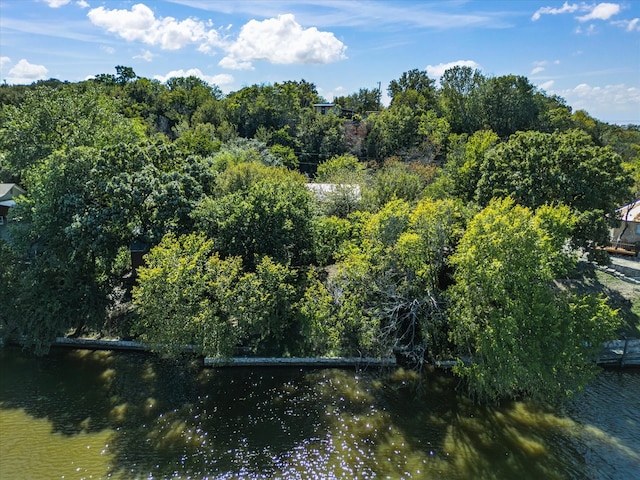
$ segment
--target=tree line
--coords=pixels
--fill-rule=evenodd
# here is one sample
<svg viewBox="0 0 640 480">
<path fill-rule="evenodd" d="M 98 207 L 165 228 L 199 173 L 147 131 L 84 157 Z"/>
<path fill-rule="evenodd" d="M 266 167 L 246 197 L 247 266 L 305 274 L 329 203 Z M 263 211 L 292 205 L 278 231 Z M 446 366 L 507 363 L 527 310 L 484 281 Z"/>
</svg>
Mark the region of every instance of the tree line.
<svg viewBox="0 0 640 480">
<path fill-rule="evenodd" d="M 9 233 L 0 242 L 1 335 L 43 354 L 56 336 L 97 332 L 142 340 L 176 356 L 189 343 L 202 355 L 341 355 L 386 356 L 400 352 L 418 367 L 428 360 L 460 358 L 456 371 L 476 398 L 487 401 L 520 394 L 548 400 L 577 390 L 594 371 L 593 357 L 602 341 L 614 337 L 620 319 L 605 299 L 559 290 L 553 280 L 571 275 L 582 252 L 600 261 L 617 208 L 638 195 L 640 127 L 607 125 L 534 87 L 524 76 L 488 77 L 466 66 L 449 69 L 437 85 L 424 71 L 410 70 L 389 84 L 390 106 L 381 107 L 379 90 L 365 89 L 333 101 L 353 115 L 319 114 L 312 106 L 324 100 L 306 80 L 249 86 L 227 95 L 196 77 L 174 78 L 164 83 L 136 76 L 130 67 L 117 66 L 115 73 L 76 83 L 49 80 L 26 86 L 0 86 L 0 181 L 19 183 L 27 192 L 10 211 Z M 132 276 L 131 243 L 146 246 L 145 264 Z M 331 188 L 311 190 L 307 183 L 330 184 Z"/>
</svg>

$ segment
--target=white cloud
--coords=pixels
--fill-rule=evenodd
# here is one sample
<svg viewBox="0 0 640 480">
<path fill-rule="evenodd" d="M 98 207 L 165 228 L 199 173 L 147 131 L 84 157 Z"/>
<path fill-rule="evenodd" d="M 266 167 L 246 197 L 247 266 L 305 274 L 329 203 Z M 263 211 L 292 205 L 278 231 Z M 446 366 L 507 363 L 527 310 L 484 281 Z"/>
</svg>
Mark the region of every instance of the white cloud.
<svg viewBox="0 0 640 480">
<path fill-rule="evenodd" d="M 321 97 L 329 101 L 333 101 L 337 97 L 345 95 L 346 89 L 342 86 L 338 86 L 330 90 L 328 90 L 318 87 L 318 92 Z"/>
<path fill-rule="evenodd" d="M 463 66 L 470 67 L 473 69 L 481 69 L 480 65 L 474 61 L 470 60 L 460 60 L 452 62 L 446 63 L 441 63 L 437 65 L 427 65 L 426 68 L 427 75 L 431 78 L 438 79 L 443 75 L 445 71 L 456 66 Z"/>
<path fill-rule="evenodd" d="M 1 56 L 3 57 L 0 57 L 0 68 L 3 68 L 5 65 L 10 63 L 11 61 L 10 57 L 5 56 Z"/>
<path fill-rule="evenodd" d="M 110 55 L 113 55 L 115 52 L 115 48 L 108 46 L 101 46 L 100 49 L 106 53 Z"/>
<path fill-rule="evenodd" d="M 555 82 L 553 80 L 549 80 L 549 81 L 543 83 L 539 85 L 539 88 L 545 91 L 546 91 L 550 90 L 553 86 Z"/>
<path fill-rule="evenodd" d="M 546 69 L 549 64 L 557 65 L 561 64 L 559 60 L 555 60 L 552 62 L 545 60 L 541 60 L 543 61 L 535 61 L 533 62 L 533 66 L 534 66 L 530 73 L 530 75 L 535 75 L 542 72 L 546 70 Z"/>
<path fill-rule="evenodd" d="M 7 81 L 11 84 L 28 84 L 38 80 L 47 79 L 48 69 L 42 65 L 31 64 L 26 59 L 22 59 L 9 70 Z"/>
<path fill-rule="evenodd" d="M 535 21 L 539 20 L 543 14 L 554 15 L 568 13 L 572 13 L 578 10 L 579 6 L 576 4 L 570 4 L 566 1 L 561 8 L 545 7 L 539 8 L 533 15 L 531 20 Z"/>
<path fill-rule="evenodd" d="M 132 5 L 131 10 L 121 9 L 115 9 L 111 10 L 101 6 L 90 10 L 87 15 L 93 24 L 119 36 L 128 41 L 139 41 L 151 45 L 157 45 L 166 50 L 178 50 L 190 44 L 197 43 L 207 45 L 216 45 L 220 43 L 216 30 L 208 30 L 203 22 L 190 18 L 180 21 L 172 17 L 156 18 L 154 12 L 144 4 Z"/>
<path fill-rule="evenodd" d="M 230 57 L 225 57 L 218 62 L 218 64 L 222 68 L 234 70 L 253 70 L 254 68 L 250 61 L 238 61 L 237 59 Z"/>
<path fill-rule="evenodd" d="M 593 35 L 597 33 L 597 28 L 595 24 L 589 24 L 586 29 L 584 29 L 580 26 L 577 27 L 575 31 L 578 35 L 579 34 Z"/>
<path fill-rule="evenodd" d="M 566 1 L 561 8 L 547 7 L 543 7 L 539 9 L 532 15 L 531 20 L 536 21 L 540 19 L 542 15 L 554 15 L 579 12 L 587 12 L 583 15 L 576 17 L 578 21 L 583 22 L 594 20 L 607 20 L 621 11 L 621 6 L 614 3 L 585 4 L 584 2 L 579 4 L 576 3 L 570 4 Z"/>
<path fill-rule="evenodd" d="M 40 0 L 42 1 L 46 3 L 47 3 L 50 8 L 58 8 L 65 5 L 69 4 L 72 0 Z"/>
<path fill-rule="evenodd" d="M 137 55 L 132 58 L 137 59 L 142 59 L 150 63 L 155 56 L 153 53 L 148 50 L 144 50 L 140 55 Z"/>
<path fill-rule="evenodd" d="M 611 3 L 601 3 L 597 5 L 590 7 L 590 12 L 585 15 L 577 17 L 580 22 L 584 22 L 592 20 L 607 20 L 621 11 L 620 5 Z"/>
<path fill-rule="evenodd" d="M 219 86 L 231 84 L 234 80 L 233 76 L 228 74 L 206 75 L 196 68 L 185 70 L 182 69 L 170 71 L 165 76 L 155 75 L 154 78 L 163 82 L 165 82 L 171 78 L 178 77 L 185 77 L 194 76 L 199 78 L 211 85 L 215 85 Z"/>
<path fill-rule="evenodd" d="M 635 18 L 631 20 L 623 20 L 611 22 L 614 25 L 623 27 L 627 32 L 629 32 L 640 31 L 640 18 Z"/>
<path fill-rule="evenodd" d="M 75 4 L 82 8 L 88 8 L 91 6 L 84 0 L 78 0 Z"/>
<path fill-rule="evenodd" d="M 600 86 L 593 86 L 586 83 L 582 83 L 572 88 L 550 92 L 564 97 L 574 110 L 585 110 L 594 117 L 610 123 L 640 123 L 640 88 L 627 86 L 623 84 Z"/>
<path fill-rule="evenodd" d="M 314 27 L 305 29 L 296 22 L 294 15 L 290 14 L 286 14 L 261 21 L 252 20 L 243 26 L 237 39 L 225 48 L 227 55 L 220 63 L 228 68 L 247 68 L 251 61 L 264 60 L 276 64 L 325 64 L 345 59 L 346 46 L 330 32 L 322 32 Z"/>
</svg>

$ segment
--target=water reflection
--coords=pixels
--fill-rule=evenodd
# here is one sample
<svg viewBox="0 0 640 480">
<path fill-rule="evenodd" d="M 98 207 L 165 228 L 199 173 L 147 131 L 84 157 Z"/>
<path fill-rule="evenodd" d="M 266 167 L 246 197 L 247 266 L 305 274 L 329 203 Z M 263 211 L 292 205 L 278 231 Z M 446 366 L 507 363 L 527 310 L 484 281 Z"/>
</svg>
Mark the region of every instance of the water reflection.
<svg viewBox="0 0 640 480">
<path fill-rule="evenodd" d="M 75 351 L 58 351 L 46 358 L 34 358 L 7 347 L 0 352 L 0 477 L 5 478 L 304 478 L 446 478 L 531 479 L 632 478 L 640 469 L 640 373 L 605 372 L 587 391 L 560 412 L 523 402 L 512 402 L 496 408 L 478 407 L 455 393 L 456 380 L 440 373 L 418 378 L 412 372 L 356 372 L 349 370 L 254 369 L 238 368 L 203 370 L 195 363 L 165 361 L 145 354 Z"/>
</svg>

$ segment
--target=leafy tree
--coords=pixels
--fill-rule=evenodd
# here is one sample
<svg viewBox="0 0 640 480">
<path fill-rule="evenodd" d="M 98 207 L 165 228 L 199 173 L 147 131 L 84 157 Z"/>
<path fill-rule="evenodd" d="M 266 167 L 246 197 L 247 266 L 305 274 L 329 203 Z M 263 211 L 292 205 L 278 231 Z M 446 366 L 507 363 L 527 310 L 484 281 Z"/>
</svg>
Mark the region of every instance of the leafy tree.
<svg viewBox="0 0 640 480">
<path fill-rule="evenodd" d="M 377 214 L 361 215 L 359 228 L 351 245 L 344 243 L 338 266 L 338 275 L 333 279 L 338 323 L 342 327 L 341 348 L 351 352 L 359 348 L 374 354 L 388 355 L 394 347 L 406 350 L 418 364 L 422 364 L 427 355 L 442 355 L 447 347 L 442 290 L 447 286 L 442 282 L 446 275 L 446 257 L 460 237 L 465 219 L 464 209 L 460 203 L 451 200 L 439 201 L 424 198 L 414 209 L 407 201 L 397 200 L 389 202 Z"/>
<path fill-rule="evenodd" d="M 451 302 L 450 320 L 454 342 L 468 361 L 459 364 L 453 371 L 465 380 L 473 396 L 482 401 L 496 401 L 504 397 L 526 396 L 545 401 L 564 396 L 578 390 L 595 370 L 593 361 L 603 341 L 611 338 L 618 321 L 616 312 L 607 306 L 604 299 L 558 292 L 551 283 L 553 279 L 566 273 L 575 260 L 561 250 L 572 228 L 573 218 L 568 207 L 544 206 L 535 211 L 515 204 L 512 199 L 496 199 L 470 221 L 450 261 L 455 268 L 455 283 L 449 290 Z"/>
<path fill-rule="evenodd" d="M 466 202 L 474 201 L 476 197 L 476 190 L 483 173 L 485 161 L 485 155 L 499 143 L 499 137 L 491 130 L 479 130 L 469 137 L 461 136 L 450 142 L 451 146 L 440 181 L 446 184 L 445 188 L 449 194 Z"/>
<path fill-rule="evenodd" d="M 193 128 L 182 132 L 180 136 L 175 142 L 177 147 L 183 152 L 187 154 L 191 154 L 203 156 L 211 156 L 221 148 L 221 143 L 215 137 L 215 126 L 207 123 L 206 124 L 200 123 Z"/>
<path fill-rule="evenodd" d="M 302 114 L 296 132 L 296 140 L 300 150 L 298 156 L 300 160 L 300 170 L 309 175 L 314 174 L 318 164 L 332 157 L 344 154 L 347 150 L 345 142 L 344 120 L 332 113 L 325 115 L 316 114 L 310 110 Z"/>
<path fill-rule="evenodd" d="M 592 247 L 595 241 L 604 245 L 608 240 L 608 230 L 606 217 L 615 218 L 615 209 L 631 198 L 630 187 L 632 181 L 623 169 L 620 157 L 610 149 L 595 146 L 587 134 L 579 130 L 547 134 L 533 131 L 516 133 L 507 141 L 488 151 L 482 167 L 483 174 L 477 185 L 477 197 L 482 205 L 488 205 L 490 198 L 511 196 L 517 203 L 534 209 L 546 203 L 554 202 L 568 205 L 579 219 L 572 236 L 575 246 Z"/>
<path fill-rule="evenodd" d="M 297 127 L 302 110 L 311 108 L 312 104 L 320 100 L 314 85 L 303 80 L 299 82 L 286 82 L 282 84 L 264 85 L 253 85 L 229 94 L 225 100 L 227 114 L 230 121 L 236 125 L 240 135 L 249 138 L 253 137 L 261 125 L 268 130 L 277 130 L 287 127 L 294 129 Z"/>
<path fill-rule="evenodd" d="M 197 227 L 214 239 L 217 250 L 225 256 L 241 256 L 246 267 L 251 270 L 255 269 L 260 257 L 267 255 L 273 258 L 276 262 L 297 266 L 306 264 L 309 260 L 312 244 L 312 205 L 311 194 L 304 185 L 299 174 L 289 173 L 282 175 L 285 171 L 273 168 L 268 170 L 268 174 L 258 174 L 256 178 L 240 188 L 218 198 L 205 198 L 193 214 Z"/>
<path fill-rule="evenodd" d="M 413 109 L 428 110 L 436 107 L 436 96 L 435 81 L 427 76 L 427 72 L 414 69 L 403 73 L 399 79 L 391 81 L 388 87 L 388 93 L 392 100 L 391 106 L 398 106 L 403 105 Z"/>
<path fill-rule="evenodd" d="M 415 110 L 405 104 L 395 107 L 391 107 L 377 114 L 371 115 L 367 120 L 369 127 L 369 133 L 366 140 L 366 147 L 368 156 L 379 161 L 383 161 L 392 156 L 398 156 L 404 159 L 409 160 L 423 157 L 423 152 L 420 146 L 422 139 L 418 132 L 420 119 Z"/>
<path fill-rule="evenodd" d="M 536 96 L 536 90 L 526 77 L 520 76 L 508 75 L 504 76 L 489 78 L 478 87 L 477 91 L 479 106 L 479 112 L 482 119 L 482 127 L 490 129 L 497 133 L 500 138 L 506 138 L 515 132 L 533 129 L 537 126 L 540 110 L 540 105 Z"/>
<path fill-rule="evenodd" d="M 479 121 L 480 117 L 477 92 L 479 87 L 487 80 L 479 71 L 467 66 L 455 66 L 445 71 L 440 80 L 441 87 L 439 91 L 439 98 L 444 115 L 451 127 L 452 132 L 460 134 L 464 133 L 471 134 L 481 127 Z"/>
<path fill-rule="evenodd" d="M 377 211 L 389 202 L 398 199 L 402 199 L 410 202 L 414 202 L 420 199 L 425 188 L 426 184 L 425 178 L 411 168 L 411 165 L 400 162 L 397 158 L 392 158 L 385 162 L 383 167 L 373 173 L 369 186 L 363 193 L 363 202 L 366 207 L 373 211 Z"/>
<path fill-rule="evenodd" d="M 336 179 L 342 179 L 344 176 L 352 173 L 357 175 L 363 173 L 366 167 L 357 157 L 349 154 L 345 154 L 343 155 L 335 156 L 319 164 L 316 172 L 315 179 L 318 182 L 335 182 Z"/>
<path fill-rule="evenodd" d="M 68 85 L 61 88 L 38 87 L 28 92 L 19 106 L 8 105 L 4 107 L 0 119 L 0 149 L 17 175 L 27 168 L 39 162 L 57 150 L 82 146 L 101 147 L 120 142 L 135 143 L 144 135 L 135 123 L 123 117 L 119 112 L 119 106 L 116 100 L 106 94 L 103 88 L 94 83 Z"/>
<path fill-rule="evenodd" d="M 266 144 L 255 139 L 247 139 L 239 137 L 219 145 L 220 149 L 213 157 L 213 168 L 217 173 L 222 172 L 231 166 L 243 163 L 257 163 L 270 166 L 282 166 L 282 161 Z"/>
<path fill-rule="evenodd" d="M 134 330 L 142 340 L 150 344 L 153 350 L 179 353 L 184 346 L 193 345 L 197 353 L 213 356 L 227 356 L 232 355 L 239 337 L 238 327 L 234 325 L 236 308 L 235 297 L 238 284 L 242 276 L 241 259 L 232 257 L 222 260 L 214 251 L 213 242 L 198 234 L 177 237 L 169 233 L 146 257 L 146 265 L 138 270 L 138 283 L 133 290 L 133 297 L 139 319 Z"/>
<path fill-rule="evenodd" d="M 83 327 L 100 328 L 104 320 L 110 286 L 110 272 L 120 245 L 104 209 L 107 200 L 103 180 L 95 171 L 100 157 L 96 150 L 88 147 L 77 147 L 65 152 L 56 152 L 30 169 L 25 181 L 29 194 L 14 208 L 15 224 L 20 233 L 11 236 L 14 258 L 23 261 L 12 269 L 16 294 L 12 300 L 21 321 L 13 325 L 16 334 L 24 336 L 24 344 L 40 353 L 45 352 L 55 337 L 74 331 L 79 332 Z"/>
<path fill-rule="evenodd" d="M 123 66 L 116 66 L 115 68 L 116 72 L 116 76 L 115 80 L 119 85 L 123 85 L 136 79 L 137 77 L 134 71 L 131 67 Z"/>
<path fill-rule="evenodd" d="M 318 265 L 323 266 L 334 263 L 340 255 L 343 247 L 352 237 L 352 225 L 350 220 L 336 216 L 323 216 L 316 217 L 313 226 L 314 256 Z"/>
<path fill-rule="evenodd" d="M 421 115 L 418 127 L 418 132 L 423 138 L 422 144 L 424 151 L 424 162 L 442 162 L 447 148 L 447 144 L 450 131 L 450 126 L 446 118 L 438 117 L 435 111 L 429 110 Z"/>
<path fill-rule="evenodd" d="M 235 302 L 238 313 L 238 324 L 243 336 L 241 343 L 254 354 L 263 355 L 275 355 L 286 356 L 300 354 L 301 330 L 296 318 L 295 305 L 299 297 L 297 285 L 297 272 L 286 265 L 275 262 L 268 256 L 264 256 L 257 262 L 255 271 L 249 272 L 243 276 L 236 292 Z"/>
<path fill-rule="evenodd" d="M 347 96 L 343 96 L 335 97 L 333 101 L 335 104 L 345 109 L 351 110 L 363 116 L 366 112 L 372 112 L 379 111 L 381 107 L 380 91 L 377 89 L 373 89 L 361 88 L 358 92 Z"/>
<path fill-rule="evenodd" d="M 199 78 L 194 76 L 188 77 L 178 77 L 170 78 L 166 83 L 166 88 L 161 90 L 157 100 L 159 106 L 157 126 L 160 131 L 173 139 L 179 137 L 181 133 L 201 123 L 208 123 L 218 126 L 225 119 L 220 101 L 222 94 L 217 86 L 211 86 Z"/>
</svg>

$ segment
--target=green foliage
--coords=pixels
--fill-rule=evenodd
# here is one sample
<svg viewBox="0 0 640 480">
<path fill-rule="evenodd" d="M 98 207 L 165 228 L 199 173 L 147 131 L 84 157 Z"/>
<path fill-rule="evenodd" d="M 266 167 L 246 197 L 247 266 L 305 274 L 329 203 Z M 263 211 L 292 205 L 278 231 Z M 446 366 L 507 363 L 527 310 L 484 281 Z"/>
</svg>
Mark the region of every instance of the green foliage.
<svg viewBox="0 0 640 480">
<path fill-rule="evenodd" d="M 260 127 L 275 131 L 284 128 L 289 127 L 295 130 L 303 109 L 307 109 L 320 100 L 315 85 L 303 80 L 299 82 L 286 82 L 282 84 L 264 85 L 253 85 L 229 94 L 225 100 L 226 111 L 230 121 L 236 125 L 240 136 L 250 138 L 254 136 Z"/>
<path fill-rule="evenodd" d="M 315 219 L 313 227 L 314 256 L 317 264 L 322 266 L 334 263 L 340 254 L 343 244 L 351 239 L 352 231 L 352 223 L 347 219 L 334 216 L 320 216 Z"/>
<path fill-rule="evenodd" d="M 298 348 L 301 332 L 295 313 L 295 304 L 299 296 L 297 286 L 297 272 L 286 265 L 275 262 L 267 256 L 263 256 L 256 265 L 255 271 L 249 272 L 243 276 L 236 292 L 235 300 L 237 311 L 238 326 L 243 334 L 241 341 L 242 345 L 252 353 L 259 355 L 277 355 L 286 356 L 299 354 Z"/>
<path fill-rule="evenodd" d="M 400 200 L 389 202 L 378 213 L 362 217 L 360 233 L 350 244 L 344 244 L 338 274 L 333 281 L 336 294 L 338 323 L 342 327 L 341 348 L 350 352 L 359 347 L 378 354 L 388 355 L 394 347 L 406 349 L 416 355 L 415 361 L 421 365 L 426 355 L 438 356 L 444 354 L 447 347 L 442 290 L 446 287 L 442 280 L 446 277 L 447 257 L 460 236 L 466 219 L 465 210 L 459 202 L 424 199 L 413 209 L 408 202 Z"/>
<path fill-rule="evenodd" d="M 198 124 L 195 128 L 187 130 L 181 133 L 180 137 L 175 141 L 175 145 L 183 152 L 188 155 L 191 154 L 203 156 L 210 156 L 219 150 L 221 145 L 219 141 L 215 139 L 215 127 L 211 124 Z"/>
<path fill-rule="evenodd" d="M 482 121 L 482 127 L 490 129 L 497 133 L 500 138 L 505 138 L 519 131 L 534 129 L 537 125 L 540 112 L 540 105 L 537 99 L 535 88 L 526 77 L 511 75 L 490 78 L 480 84 L 477 90 L 479 109 Z"/>
<path fill-rule="evenodd" d="M 38 163 L 55 151 L 81 146 L 104 147 L 118 142 L 135 143 L 143 136 L 141 130 L 136 124 L 119 113 L 119 106 L 116 100 L 106 94 L 104 88 L 94 83 L 70 85 L 54 89 L 42 86 L 26 92 L 20 106 L 4 105 L 0 119 L 0 150 L 4 151 L 6 161 L 12 168 L 15 175 L 19 176 L 25 169 Z"/>
<path fill-rule="evenodd" d="M 575 246 L 590 247 L 596 242 L 602 244 L 609 241 L 605 214 L 614 219 L 616 208 L 631 198 L 631 180 L 624 170 L 619 156 L 609 148 L 595 146 L 587 134 L 579 130 L 547 134 L 533 131 L 516 133 L 506 142 L 487 152 L 482 168 L 483 173 L 477 185 L 477 199 L 486 206 L 491 198 L 512 196 L 517 203 L 534 209 L 546 203 L 555 202 L 568 205 L 580 219 L 572 238 Z"/>
<path fill-rule="evenodd" d="M 276 156 L 268 146 L 264 143 L 254 139 L 236 138 L 221 145 L 220 151 L 213 156 L 213 167 L 216 172 L 222 172 L 229 167 L 237 164 L 254 162 L 272 166 L 278 166 L 282 165 L 282 161 L 280 157 Z"/>
<path fill-rule="evenodd" d="M 478 89 L 487 79 L 478 71 L 466 66 L 456 66 L 445 71 L 440 80 L 441 87 L 439 93 L 441 107 L 453 133 L 460 134 L 464 133 L 471 134 L 481 127 L 478 97 L 477 93 Z"/>
<path fill-rule="evenodd" d="M 346 96 L 335 97 L 332 102 L 344 109 L 351 110 L 361 115 L 365 114 L 367 112 L 372 112 L 380 110 L 381 106 L 380 101 L 380 91 L 377 89 L 372 89 L 362 88 L 356 93 Z"/>
<path fill-rule="evenodd" d="M 399 156 L 404 159 L 420 158 L 423 154 L 418 148 L 422 139 L 418 133 L 420 117 L 414 109 L 406 105 L 399 105 L 370 116 L 367 120 L 369 127 L 369 133 L 366 140 L 367 156 L 382 161 L 392 156 Z"/>
<path fill-rule="evenodd" d="M 345 154 L 343 155 L 335 156 L 319 164 L 315 176 L 315 181 L 320 182 L 335 182 L 336 179 L 342 179 L 347 174 L 359 174 L 364 172 L 366 166 L 356 157 L 349 154 Z"/>
<path fill-rule="evenodd" d="M 290 169 L 297 169 L 299 165 L 299 161 L 292 147 L 286 146 L 279 144 L 275 144 L 269 147 L 270 152 L 274 157 L 278 159 L 280 165 L 282 165 Z"/>
<path fill-rule="evenodd" d="M 363 193 L 363 202 L 366 207 L 373 211 L 377 211 L 389 202 L 396 199 L 402 199 L 410 202 L 414 202 L 421 198 L 423 192 L 426 185 L 426 179 L 416 171 L 409 165 L 392 158 L 384 164 L 383 168 L 376 171 L 372 176 L 369 186 Z"/>
<path fill-rule="evenodd" d="M 444 183 L 444 187 L 450 195 L 461 199 L 466 202 L 474 201 L 476 197 L 476 190 L 483 173 L 483 169 L 485 162 L 485 155 L 499 143 L 499 137 L 491 130 L 479 130 L 469 137 L 464 136 L 454 137 L 451 141 L 452 147 L 449 152 L 448 159 L 444 166 L 444 173 L 440 181 Z"/>
<path fill-rule="evenodd" d="M 333 296 L 325 284 L 319 279 L 316 270 L 310 269 L 307 274 L 306 287 L 302 296 L 295 305 L 297 311 L 302 335 L 303 349 L 308 355 L 327 356 L 340 356 L 347 353 L 340 348 L 344 332 L 343 325 L 339 322 Z"/>
<path fill-rule="evenodd" d="M 435 81 L 427 76 L 427 72 L 414 69 L 403 73 L 398 80 L 392 80 L 388 87 L 388 93 L 392 100 L 392 106 L 398 106 L 403 105 L 415 110 L 428 110 L 435 107 L 436 90 L 435 89 Z"/>
<path fill-rule="evenodd" d="M 138 284 L 134 287 L 133 296 L 139 319 L 134 331 L 145 342 L 149 343 L 152 350 L 177 353 L 185 346 L 194 345 L 197 353 L 213 356 L 227 356 L 232 354 L 239 335 L 234 314 L 237 307 L 235 300 L 236 291 L 243 274 L 239 257 L 222 260 L 214 251 L 213 242 L 198 234 L 179 237 L 169 234 L 146 256 L 146 265 L 138 270 Z"/>
<path fill-rule="evenodd" d="M 424 139 L 423 146 L 426 151 L 425 154 L 427 161 L 442 161 L 444 153 L 446 152 L 448 138 L 450 134 L 450 125 L 446 118 L 438 117 L 435 111 L 429 110 L 420 117 L 418 128 L 418 132 Z"/>
<path fill-rule="evenodd" d="M 592 362 L 602 342 L 613 335 L 617 322 L 616 312 L 610 309 L 602 299 L 559 294 L 551 283 L 556 276 L 563 273 L 572 262 L 557 250 L 566 240 L 572 222 L 568 207 L 557 207 L 554 213 L 549 206 L 535 213 L 528 208 L 517 205 L 510 199 L 494 200 L 471 220 L 451 260 L 455 268 L 455 284 L 448 290 L 451 302 L 450 319 L 453 339 L 462 356 L 467 356 L 472 362 L 460 364 L 453 370 L 466 381 L 471 393 L 481 401 L 495 401 L 503 397 L 516 397 L 522 395 L 546 401 L 566 395 L 579 389 L 595 368 Z"/>
<path fill-rule="evenodd" d="M 312 203 L 311 194 L 300 180 L 299 174 L 287 173 L 283 170 L 272 168 L 269 175 L 257 175 L 257 179 L 240 188 L 217 198 L 205 198 L 193 214 L 197 227 L 215 240 L 216 248 L 225 256 L 241 256 L 247 268 L 254 269 L 259 261 L 259 257 L 266 255 L 281 263 L 290 263 L 297 266 L 309 262 L 312 245 Z M 235 186 L 241 187 L 238 183 L 245 179 L 240 176 L 229 176 L 229 180 Z M 239 167 L 251 172 L 251 166 L 246 168 Z"/>
<path fill-rule="evenodd" d="M 220 197 L 229 194 L 247 191 L 254 183 L 261 181 L 267 181 L 279 183 L 295 183 L 304 184 L 305 178 L 300 174 L 281 167 L 273 167 L 254 162 L 243 162 L 230 166 L 216 177 L 215 184 L 216 189 L 215 196 Z"/>
<path fill-rule="evenodd" d="M 309 110 L 302 113 L 296 132 L 296 142 L 299 149 L 300 168 L 302 172 L 312 176 L 315 172 L 317 165 L 330 158 L 344 154 L 348 150 L 345 141 L 344 120 L 334 114 L 320 115 Z"/>
</svg>

